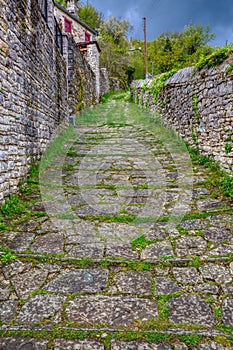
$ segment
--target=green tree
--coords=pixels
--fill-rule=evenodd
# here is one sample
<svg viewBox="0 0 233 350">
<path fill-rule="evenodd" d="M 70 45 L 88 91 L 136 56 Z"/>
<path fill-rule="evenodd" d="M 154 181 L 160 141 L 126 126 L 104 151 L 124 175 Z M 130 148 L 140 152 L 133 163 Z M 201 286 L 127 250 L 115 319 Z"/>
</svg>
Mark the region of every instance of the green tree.
<svg viewBox="0 0 233 350">
<path fill-rule="evenodd" d="M 207 45 L 210 40 L 214 39 L 215 35 L 214 34 L 210 32 L 210 27 L 208 26 L 205 27 L 198 23 L 195 26 L 191 24 L 185 27 L 183 34 L 183 39 L 184 51 L 189 55 L 191 55 L 195 53 L 198 49 L 202 48 Z"/>
<path fill-rule="evenodd" d="M 87 3 L 82 5 L 79 10 L 79 17 L 81 20 L 92 28 L 96 29 L 97 28 L 101 25 L 103 18 L 102 14 L 99 12 L 91 5 L 87 2 Z"/>
<path fill-rule="evenodd" d="M 184 31 L 180 33 L 176 32 L 165 32 L 153 41 L 148 43 L 148 58 L 149 68 L 153 65 L 155 74 L 163 73 L 172 69 L 179 69 L 193 65 L 202 57 L 208 55 L 213 52 L 213 48 L 207 43 L 214 38 L 214 34 L 210 32 L 210 28 L 202 26 L 201 24 L 194 25 L 190 24 L 184 28 Z"/>
<path fill-rule="evenodd" d="M 126 84 L 129 77 L 130 72 L 133 68 L 129 69 L 130 63 L 129 51 L 130 47 L 130 43 L 127 38 L 127 34 L 131 27 L 130 23 L 126 20 L 120 20 L 115 17 L 111 17 L 106 20 L 102 22 L 98 30 L 99 31 L 99 35 L 97 39 L 99 43 L 101 48 L 100 61 L 101 66 L 107 68 L 111 76 L 119 79 Z"/>
</svg>

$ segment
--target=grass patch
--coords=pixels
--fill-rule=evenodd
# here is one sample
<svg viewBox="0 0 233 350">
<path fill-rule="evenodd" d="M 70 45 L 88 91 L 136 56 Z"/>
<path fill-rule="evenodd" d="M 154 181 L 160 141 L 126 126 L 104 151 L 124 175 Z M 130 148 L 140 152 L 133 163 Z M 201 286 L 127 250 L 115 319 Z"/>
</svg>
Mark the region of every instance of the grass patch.
<svg viewBox="0 0 233 350">
<path fill-rule="evenodd" d="M 0 223 L 0 231 L 3 231 L 8 229 L 8 228 L 7 224 L 3 223 Z"/>
<path fill-rule="evenodd" d="M 198 150 L 194 148 L 187 146 L 187 148 L 190 154 L 193 164 L 204 166 L 207 169 L 211 169 L 211 174 L 208 170 L 208 178 L 202 182 L 202 185 L 206 186 L 212 190 L 216 190 L 217 189 L 219 193 L 227 197 L 233 198 L 233 177 L 227 174 L 225 171 L 221 170 L 219 164 L 211 159 L 211 158 L 206 156 L 202 156 Z"/>
<path fill-rule="evenodd" d="M 227 175 L 225 176 L 219 180 L 220 188 L 222 193 L 226 196 L 233 198 L 233 177 L 231 176 L 227 176 Z"/>
<path fill-rule="evenodd" d="M 71 150 L 68 150 L 67 154 L 66 152 L 67 156 L 72 157 L 77 157 L 80 155 L 76 152 Z M 84 156 L 86 155 L 82 155 L 80 156 Z"/>
<path fill-rule="evenodd" d="M 188 263 L 189 267 L 193 267 L 198 268 L 201 266 L 202 266 L 203 262 L 201 261 L 200 257 L 196 257 L 190 262 Z"/>
<path fill-rule="evenodd" d="M 11 261 L 17 259 L 17 256 L 12 253 L 10 249 L 2 247 L 0 247 L 0 251 L 4 253 L 2 254 L 0 254 L 0 261 L 4 263 L 10 262 Z"/>
<path fill-rule="evenodd" d="M 67 154 L 67 147 L 68 147 L 67 143 L 71 140 L 76 136 L 77 136 L 73 126 L 69 125 L 63 132 L 63 133 L 54 140 L 50 145 L 47 151 L 40 161 L 40 166 L 39 171 L 48 166 L 51 165 L 53 159 L 59 155 L 63 155 Z"/>
<path fill-rule="evenodd" d="M 66 164 L 65 166 L 64 164 L 63 170 L 66 171 L 73 171 L 74 169 L 74 165 L 70 164 Z"/>
<path fill-rule="evenodd" d="M 0 210 L 2 215 L 3 214 L 5 216 L 14 215 L 18 214 L 17 215 L 21 214 L 26 211 L 25 210 L 27 206 L 27 203 L 22 200 L 23 199 L 18 196 L 14 194 L 10 195 L 8 199 L 2 204 Z"/>
<path fill-rule="evenodd" d="M 120 100 L 125 99 L 126 95 L 126 91 L 124 90 L 121 90 L 117 91 L 111 91 L 101 97 L 101 101 L 104 105 L 105 104 L 112 100 Z"/>
<path fill-rule="evenodd" d="M 108 215 L 104 215 L 100 216 L 96 215 L 91 215 L 85 216 L 85 220 L 92 221 L 96 221 L 110 223 L 116 222 L 121 223 L 132 223 L 136 219 L 136 215 L 130 214 L 123 214 L 121 215 L 112 215 L 114 216 Z"/>
<path fill-rule="evenodd" d="M 132 248 L 133 250 L 137 250 L 137 249 L 141 250 L 147 247 L 147 246 L 157 242 L 159 240 L 147 240 L 144 235 L 141 235 L 141 236 L 132 241 L 131 242 Z"/>
<path fill-rule="evenodd" d="M 158 331 L 153 333 L 144 331 L 131 330 L 111 332 L 105 331 L 95 331 L 67 329 L 60 329 L 56 326 L 53 331 L 49 331 L 43 330 L 39 331 L 29 330 L 15 330 L 9 331 L 1 330 L 0 334 L 6 337 L 28 337 L 40 339 L 48 339 L 51 345 L 53 340 L 59 338 L 68 339 L 77 339 L 81 340 L 88 339 L 94 339 L 102 342 L 106 350 L 111 350 L 111 340 L 114 339 L 128 342 L 133 341 L 144 341 L 150 343 L 156 343 L 160 344 L 162 348 L 165 343 L 169 342 L 174 345 L 177 341 L 182 341 L 188 346 L 198 346 L 203 338 L 203 336 L 193 334 L 189 335 L 169 334 L 162 333 Z M 224 342 L 226 345 L 230 343 L 225 339 L 221 338 L 221 344 Z"/>
<path fill-rule="evenodd" d="M 141 262 L 133 261 L 128 264 L 128 268 L 136 271 L 149 271 L 151 269 L 152 265 L 150 263 L 146 262 Z"/>
<path fill-rule="evenodd" d="M 188 346 L 198 346 L 202 340 L 203 338 L 203 336 L 194 334 L 190 334 L 192 335 L 182 335 L 179 337 L 181 341 L 182 341 Z"/>
<path fill-rule="evenodd" d="M 232 63 L 228 65 L 225 70 L 226 74 L 228 74 L 232 72 L 233 68 L 233 63 Z"/>
</svg>

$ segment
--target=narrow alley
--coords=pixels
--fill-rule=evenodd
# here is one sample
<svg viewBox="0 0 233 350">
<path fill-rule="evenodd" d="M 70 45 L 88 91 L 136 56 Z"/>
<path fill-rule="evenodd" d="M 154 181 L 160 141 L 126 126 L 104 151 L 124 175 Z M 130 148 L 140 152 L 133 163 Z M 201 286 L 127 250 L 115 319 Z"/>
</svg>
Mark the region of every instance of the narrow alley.
<svg viewBox="0 0 233 350">
<path fill-rule="evenodd" d="M 233 226 L 232 203 L 210 184 L 211 170 L 193 161 L 185 144 L 174 132 L 165 128 L 159 119 L 131 102 L 125 93 L 118 93 L 107 102 L 83 112 L 68 136 L 50 148 L 40 163 L 37 181 L 30 181 L 22 186 L 24 201 L 24 210 L 15 216 L 5 209 L 6 226 L 1 232 L 0 315 L 1 327 L 0 349 L 11 350 L 21 349 L 50 350 L 94 350 L 229 350 L 233 348 L 232 328 L 233 324 Z"/>
</svg>

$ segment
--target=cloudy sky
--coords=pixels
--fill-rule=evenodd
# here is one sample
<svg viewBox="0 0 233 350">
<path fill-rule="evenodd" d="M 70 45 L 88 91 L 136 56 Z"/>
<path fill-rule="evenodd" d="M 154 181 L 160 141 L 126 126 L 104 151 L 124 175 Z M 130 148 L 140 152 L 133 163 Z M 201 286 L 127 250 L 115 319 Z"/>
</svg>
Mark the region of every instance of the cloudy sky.
<svg viewBox="0 0 233 350">
<path fill-rule="evenodd" d="M 169 31 L 183 31 L 184 26 L 192 22 L 193 24 L 200 23 L 205 26 L 210 25 L 211 30 L 217 37 L 210 43 L 214 46 L 222 46 L 227 42 L 233 42 L 233 0 L 144 0 L 89 0 L 89 3 L 93 5 L 97 10 L 103 13 L 105 18 L 113 16 L 123 19 L 127 18 L 134 28 L 129 36 L 134 38 L 143 39 L 143 29 L 142 18 L 147 17 L 147 31 L 148 41 L 152 40 L 164 32 Z"/>
</svg>

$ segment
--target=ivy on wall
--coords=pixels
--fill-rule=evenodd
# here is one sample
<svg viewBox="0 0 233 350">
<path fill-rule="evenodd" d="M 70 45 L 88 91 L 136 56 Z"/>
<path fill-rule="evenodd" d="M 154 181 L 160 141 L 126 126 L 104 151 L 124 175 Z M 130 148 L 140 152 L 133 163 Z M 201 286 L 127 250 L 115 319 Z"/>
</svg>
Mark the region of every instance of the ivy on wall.
<svg viewBox="0 0 233 350">
<path fill-rule="evenodd" d="M 174 69 L 168 72 L 164 73 L 163 73 L 154 79 L 152 81 L 151 86 L 148 87 L 148 85 L 149 81 L 148 81 L 142 86 L 142 90 L 145 92 L 146 90 L 153 95 L 155 104 L 157 104 L 161 91 L 165 85 L 165 84 L 170 77 L 174 75 L 174 74 L 178 71 Z"/>
</svg>

